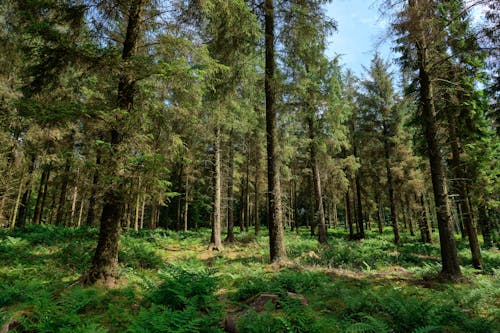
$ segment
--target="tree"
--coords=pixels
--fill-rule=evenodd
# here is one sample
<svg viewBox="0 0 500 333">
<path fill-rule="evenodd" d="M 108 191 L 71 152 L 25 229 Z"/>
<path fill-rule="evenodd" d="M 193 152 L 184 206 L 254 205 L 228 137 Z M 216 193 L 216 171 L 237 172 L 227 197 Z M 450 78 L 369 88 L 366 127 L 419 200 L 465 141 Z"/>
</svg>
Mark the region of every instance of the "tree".
<svg viewBox="0 0 500 333">
<path fill-rule="evenodd" d="M 394 28 L 399 35 L 400 48 L 403 54 L 403 66 L 417 70 L 418 89 L 422 116 L 422 124 L 428 152 L 440 240 L 442 265 L 441 278 L 445 280 L 454 280 L 461 277 L 460 267 L 458 261 L 456 245 L 453 235 L 453 230 L 449 199 L 445 179 L 445 172 L 441 147 L 438 135 L 439 126 L 436 116 L 436 103 L 434 91 L 435 78 L 438 78 L 439 66 L 442 62 L 444 55 L 443 41 L 445 30 L 438 18 L 439 14 L 438 2 L 431 0 L 409 0 L 407 5 L 404 5 Z"/>
<path fill-rule="evenodd" d="M 104 205 L 100 221 L 99 239 L 90 269 L 83 278 L 84 283 L 91 284 L 102 282 L 107 285 L 115 283 L 118 260 L 118 252 L 120 232 L 120 222 L 124 201 L 124 182 L 118 179 L 117 186 L 110 187 L 104 194 Z M 146 0 L 132 0 L 127 7 L 127 16 L 126 32 L 121 55 L 122 64 L 126 67 L 137 53 L 143 31 L 141 25 L 146 4 Z M 125 117 L 133 110 L 136 91 L 136 79 L 128 70 L 123 70 L 119 77 L 116 106 Z M 123 142 L 125 133 L 121 127 L 111 128 L 108 134 L 109 145 L 108 170 L 119 173 L 116 156 L 119 152 L 118 146 Z"/>
<path fill-rule="evenodd" d="M 270 250 L 270 258 L 271 262 L 278 262 L 286 258 L 286 252 L 284 240 L 284 230 L 282 216 L 281 191 L 280 184 L 280 158 L 277 141 L 276 114 L 275 104 L 276 102 L 276 70 L 275 47 L 275 25 L 274 0 L 265 0 L 264 4 L 265 18 L 265 85 L 266 107 L 266 124 L 267 158 L 268 190 L 268 219 Z"/>
<path fill-rule="evenodd" d="M 389 64 L 385 63 L 377 53 L 372 60 L 369 71 L 370 79 L 363 81 L 363 86 L 366 92 L 361 97 L 361 105 L 366 109 L 364 112 L 366 117 L 371 120 L 373 127 L 379 134 L 382 145 L 387 182 L 388 195 L 391 213 L 391 220 L 394 236 L 394 244 L 400 244 L 400 233 L 397 218 L 395 184 L 393 172 L 393 165 L 396 134 L 397 128 L 401 119 L 396 101 L 396 95 L 394 91 L 391 74 L 389 72 Z"/>
</svg>

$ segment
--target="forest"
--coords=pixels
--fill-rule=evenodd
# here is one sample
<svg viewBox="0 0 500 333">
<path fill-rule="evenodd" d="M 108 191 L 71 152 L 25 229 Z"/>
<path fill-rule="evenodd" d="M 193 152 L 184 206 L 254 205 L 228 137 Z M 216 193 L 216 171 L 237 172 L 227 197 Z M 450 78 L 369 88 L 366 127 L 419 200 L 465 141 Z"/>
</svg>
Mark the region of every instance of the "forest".
<svg viewBox="0 0 500 333">
<path fill-rule="evenodd" d="M 438 332 L 500 332 L 500 124 L 500 4 L 494 0 L 373 0 L 373 15 L 388 21 L 385 41 L 391 43 L 394 62 L 375 50 L 361 75 L 346 66 L 330 38 L 343 30 L 325 8 L 334 0 L 4 0 L 0 2 L 0 319 L 0 332 Z"/>
</svg>

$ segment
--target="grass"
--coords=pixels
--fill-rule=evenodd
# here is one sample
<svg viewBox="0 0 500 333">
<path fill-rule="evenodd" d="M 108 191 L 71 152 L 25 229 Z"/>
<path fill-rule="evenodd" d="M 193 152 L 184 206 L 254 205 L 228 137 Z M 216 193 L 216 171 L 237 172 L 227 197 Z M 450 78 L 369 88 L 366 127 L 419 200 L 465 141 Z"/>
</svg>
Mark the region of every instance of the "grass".
<svg viewBox="0 0 500 333">
<path fill-rule="evenodd" d="M 487 270 L 480 273 L 471 267 L 467 243 L 458 242 L 462 270 L 469 281 L 458 284 L 441 284 L 431 279 L 440 269 L 438 245 L 419 244 L 417 237 L 404 236 L 402 245 L 395 247 L 389 229 L 381 235 L 368 232 L 368 239 L 349 243 L 344 230 L 330 230 L 330 243 L 328 247 L 321 246 L 304 231 L 300 236 L 289 232 L 286 239 L 290 262 L 280 266 L 268 264 L 268 239 L 265 235 L 256 237 L 249 233 L 238 234 L 239 243 L 226 245 L 225 251 L 212 253 L 206 250 L 210 234 L 208 230 L 180 233 L 162 230 L 123 233 L 119 257 L 121 277 L 117 288 L 111 290 L 93 287 L 81 287 L 77 279 L 89 266 L 97 238 L 96 229 L 77 229 L 48 226 L 30 226 L 22 230 L 0 230 L 0 327 L 9 321 L 17 332 L 223 332 L 222 321 L 229 315 L 233 315 L 240 332 L 500 332 L 500 253 L 497 249 L 482 250 Z M 264 294 L 275 295 L 275 299 L 266 303 L 263 311 L 255 312 L 248 300 Z"/>
</svg>

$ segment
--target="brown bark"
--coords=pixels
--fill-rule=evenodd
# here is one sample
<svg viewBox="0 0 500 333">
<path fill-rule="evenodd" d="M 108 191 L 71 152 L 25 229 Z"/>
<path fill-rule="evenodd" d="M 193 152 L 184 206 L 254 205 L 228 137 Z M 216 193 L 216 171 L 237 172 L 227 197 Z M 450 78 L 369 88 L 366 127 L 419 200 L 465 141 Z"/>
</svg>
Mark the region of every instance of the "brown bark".
<svg viewBox="0 0 500 333">
<path fill-rule="evenodd" d="M 420 101 L 422 110 L 424 133 L 427 144 L 436 211 L 439 232 L 442 264 L 442 269 L 439 277 L 444 280 L 454 280 L 461 277 L 461 272 L 458 260 L 456 245 L 453 233 L 449 201 L 445 181 L 445 176 L 443 168 L 443 159 L 440 148 L 436 118 L 432 81 L 429 71 L 428 47 L 424 32 L 423 23 L 422 19 L 418 17 L 418 25 L 415 45 L 417 49 L 418 65 L 418 78 L 420 86 Z M 411 8 L 416 5 L 417 0 L 409 0 L 411 9 L 413 9 L 420 15 L 417 8 Z"/>
<path fill-rule="evenodd" d="M 284 230 L 282 222 L 281 192 L 280 187 L 280 158 L 278 150 L 277 131 L 276 127 L 275 92 L 275 43 L 274 20 L 274 5 L 273 0 L 265 0 L 264 4 L 265 18 L 265 85 L 266 107 L 266 129 L 267 145 L 268 179 L 268 203 L 269 207 L 268 216 L 270 255 L 270 262 L 277 262 L 286 258 L 286 253 L 284 239 Z"/>
<path fill-rule="evenodd" d="M 214 251 L 221 251 L 223 250 L 221 234 L 221 201 L 222 179 L 221 166 L 220 129 L 217 127 L 215 131 L 215 146 L 214 157 L 215 161 L 214 165 L 215 169 L 214 176 L 214 202 L 213 213 L 212 234 L 211 241 L 209 246 L 209 250 Z"/>
<path fill-rule="evenodd" d="M 66 225 L 63 220 L 64 218 L 67 189 L 69 181 L 69 173 L 71 165 L 71 159 L 68 155 L 65 162 L 65 166 L 62 177 L 61 182 L 61 187 L 59 193 L 59 197 L 57 209 L 55 225 Z"/>
<path fill-rule="evenodd" d="M 261 159 L 260 151 L 260 147 L 256 146 L 256 151 L 255 170 L 254 189 L 255 193 L 254 198 L 254 217 L 255 221 L 254 225 L 255 229 L 255 235 L 258 235 L 260 231 L 260 215 L 259 204 L 260 190 L 259 192 L 260 184 L 260 157 Z"/>
<path fill-rule="evenodd" d="M 185 182 L 185 186 L 184 205 L 183 215 L 184 223 L 184 231 L 187 232 L 188 230 L 188 223 L 189 203 L 189 178 L 187 173 L 186 172 Z"/>
<path fill-rule="evenodd" d="M 101 217 L 100 224 L 99 238 L 96 250 L 92 262 L 91 268 L 83 278 L 84 284 L 93 284 L 99 282 L 108 285 L 113 285 L 116 278 L 116 271 L 118 264 L 118 256 L 120 232 L 120 218 L 122 213 L 124 184 L 120 182 L 117 187 L 111 188 L 106 191 L 104 195 L 104 205 Z M 126 65 L 136 53 L 140 39 L 141 29 L 141 19 L 146 0 L 135 0 L 131 2 L 128 12 L 128 17 L 126 33 L 122 53 L 122 62 Z M 118 98 L 117 103 L 117 107 L 128 112 L 132 112 L 136 86 L 135 79 L 125 71 L 121 75 L 118 86 L 117 92 Z M 123 133 L 121 128 L 113 128 L 110 132 L 110 169 L 114 170 L 117 168 L 115 159 L 117 158 L 118 146 L 123 140 Z"/>
<path fill-rule="evenodd" d="M 233 130 L 231 129 L 229 137 L 229 168 L 228 173 L 227 196 L 227 235 L 225 241 L 230 242 L 235 242 L 234 231 L 234 192 L 233 188 L 234 184 L 234 157 L 233 134 Z"/>
<path fill-rule="evenodd" d="M 24 173 L 23 175 L 22 173 L 21 178 L 19 181 L 19 185 L 17 193 L 18 192 L 13 211 L 11 215 L 10 228 L 12 230 L 14 229 L 17 221 L 17 216 L 22 196 L 22 192 L 24 185 Z"/>
<path fill-rule="evenodd" d="M 388 138 L 389 134 L 388 126 L 384 120 L 383 128 L 384 136 L 384 144 L 385 162 L 387 182 L 389 199 L 390 204 L 391 216 L 391 224 L 393 229 L 394 237 L 394 243 L 399 245 L 400 241 L 400 237 L 399 228 L 397 220 L 396 201 L 394 190 L 394 186 L 392 177 L 391 164 L 391 148 L 390 143 Z"/>
<path fill-rule="evenodd" d="M 50 166 L 42 167 L 43 169 L 39 186 L 37 198 L 35 206 L 33 221 L 34 224 L 40 224 L 42 220 L 44 207 L 45 207 L 46 198 L 47 194 L 48 182 L 50 175 Z"/>
<path fill-rule="evenodd" d="M 346 209 L 346 220 L 349 230 L 349 239 L 354 239 L 353 220 L 352 215 L 351 204 L 350 195 L 350 191 L 348 190 L 345 195 Z"/>
<path fill-rule="evenodd" d="M 473 267 L 477 269 L 483 269 L 483 262 L 478 239 L 476 226 L 472 218 L 471 208 L 467 199 L 468 195 L 467 194 L 466 173 L 462 164 L 461 157 L 461 147 L 460 140 L 457 134 L 457 125 L 454 118 L 450 116 L 448 124 L 449 135 L 452 153 L 452 167 L 455 180 L 455 187 L 459 195 L 458 202 L 461 208 L 461 216 L 464 228 L 469 241 L 469 245 L 472 258 Z"/>
<path fill-rule="evenodd" d="M 420 195 L 421 216 L 420 223 L 421 239 L 423 243 L 432 243 L 432 235 L 427 216 L 427 211 L 425 206 L 425 202 L 423 194 Z"/>
<path fill-rule="evenodd" d="M 99 168 L 101 164 L 101 154 L 99 149 L 96 154 L 96 170 L 94 171 L 92 183 L 91 192 L 89 199 L 89 204 L 87 210 L 87 215 L 85 225 L 90 226 L 94 224 L 95 216 L 95 208 L 97 199 L 97 195 L 99 178 Z"/>
<path fill-rule="evenodd" d="M 365 232 L 363 222 L 363 215 L 361 195 L 360 174 L 360 170 L 358 169 L 355 174 L 356 200 L 357 200 L 356 205 L 356 221 L 358 236 L 360 238 L 365 238 Z M 354 121 L 351 121 L 350 123 L 352 135 L 353 135 L 352 141 L 353 147 L 353 153 L 354 157 L 358 158 L 357 144 L 356 139 L 354 136 L 355 129 L 354 125 Z"/>
<path fill-rule="evenodd" d="M 318 241 L 322 244 L 327 244 L 327 232 L 326 228 L 324 211 L 322 193 L 321 180 L 317 158 L 317 151 L 315 139 L 316 139 L 315 134 L 314 122 L 312 116 L 308 118 L 309 130 L 309 139 L 311 140 L 310 149 L 310 153 L 311 165 L 313 173 L 314 192 L 315 196 L 316 208 L 317 221 L 318 229 Z"/>
<path fill-rule="evenodd" d="M 375 198 L 377 207 L 377 220 L 378 230 L 381 235 L 383 233 L 383 229 L 384 219 L 382 212 L 383 207 L 382 206 L 380 197 L 380 193 L 376 190 L 375 194 Z"/>
</svg>

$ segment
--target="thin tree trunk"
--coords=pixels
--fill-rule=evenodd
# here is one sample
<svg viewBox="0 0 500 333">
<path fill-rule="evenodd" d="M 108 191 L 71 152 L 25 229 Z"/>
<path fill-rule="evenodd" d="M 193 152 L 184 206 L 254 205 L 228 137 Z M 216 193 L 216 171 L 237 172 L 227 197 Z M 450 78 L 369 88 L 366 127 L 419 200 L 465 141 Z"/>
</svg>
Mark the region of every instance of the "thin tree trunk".
<svg viewBox="0 0 500 333">
<path fill-rule="evenodd" d="M 377 221 L 379 234 L 382 234 L 383 232 L 383 225 L 385 221 L 384 222 L 382 211 L 383 207 L 382 206 L 380 197 L 380 193 L 376 190 L 375 193 L 376 199 L 375 197 L 377 208 Z"/>
<path fill-rule="evenodd" d="M 481 232 L 483 236 L 484 244 L 484 246 L 489 248 L 493 247 L 494 243 L 494 241 L 492 235 L 492 227 L 490 221 L 488 217 L 487 211 L 484 205 L 483 203 L 483 205 L 479 205 L 478 209 L 479 213 L 479 224 L 481 228 Z"/>
<path fill-rule="evenodd" d="M 256 151 L 255 172 L 254 189 L 255 193 L 254 202 L 254 212 L 255 223 L 254 225 L 255 229 L 255 233 L 256 237 L 259 234 L 260 230 L 260 220 L 259 199 L 260 193 L 259 189 L 260 185 L 260 147 L 256 146 Z"/>
<path fill-rule="evenodd" d="M 420 223 L 421 239 L 423 243 L 432 243 L 432 235 L 427 216 L 427 211 L 425 205 L 424 195 L 422 193 L 420 196 L 421 216 Z"/>
<path fill-rule="evenodd" d="M 385 121 L 383 126 L 384 136 L 384 143 L 385 161 L 387 182 L 389 199 L 390 204 L 391 216 L 391 224 L 393 229 L 394 237 L 394 242 L 396 245 L 400 243 L 400 239 L 399 228 L 397 220 L 396 201 L 394 190 L 394 186 L 392 178 L 391 164 L 391 149 L 390 144 L 388 140 L 388 127 Z"/>
<path fill-rule="evenodd" d="M 250 149 L 249 145 L 250 143 L 248 135 L 246 140 L 247 146 L 246 162 L 245 175 L 245 229 L 247 233 L 249 231 L 250 219 L 250 183 L 249 179 L 250 179 L 249 175 L 250 155 Z"/>
<path fill-rule="evenodd" d="M 78 229 L 80 226 L 81 228 L 82 217 L 83 213 L 84 203 L 85 202 L 82 197 L 82 199 L 80 205 L 79 214 L 77 224 Z"/>
<path fill-rule="evenodd" d="M 230 243 L 235 241 L 234 232 L 234 191 L 233 189 L 234 185 L 233 180 L 234 182 L 234 157 L 233 134 L 233 130 L 231 129 L 229 137 L 229 168 L 228 173 L 227 196 L 228 201 L 227 206 L 227 235 L 225 241 L 230 242 Z"/>
<path fill-rule="evenodd" d="M 143 197 L 141 209 L 141 214 L 140 227 L 141 231 L 144 227 L 144 217 L 145 211 L 146 199 L 146 195 L 143 196 Z"/>
<path fill-rule="evenodd" d="M 97 188 L 99 181 L 99 170 L 101 163 L 101 154 L 100 150 L 97 150 L 96 155 L 96 168 L 94 172 L 93 177 L 90 197 L 89 198 L 89 204 L 87 210 L 87 215 L 85 225 L 90 226 L 94 224 L 95 216 L 95 207 L 97 199 L 97 192 L 98 188 Z"/>
<path fill-rule="evenodd" d="M 459 195 L 458 203 L 462 209 L 461 219 L 467 235 L 472 258 L 473 267 L 477 269 L 483 269 L 483 262 L 478 239 L 476 226 L 472 217 L 472 210 L 469 204 L 465 179 L 467 177 L 460 156 L 461 154 L 460 139 L 457 134 L 457 127 L 455 121 L 457 121 L 450 116 L 448 125 L 451 146 L 453 171 L 456 183 L 456 188 Z"/>
<path fill-rule="evenodd" d="M 410 235 L 412 236 L 416 235 L 414 234 L 413 221 L 413 215 L 414 215 L 411 208 L 409 200 L 407 196 L 405 196 L 405 200 L 407 209 L 408 209 L 408 213 L 409 227 Z"/>
<path fill-rule="evenodd" d="M 45 206 L 47 190 L 48 186 L 48 182 L 50 175 L 50 166 L 46 166 L 48 167 L 43 167 L 40 183 L 38 191 L 33 220 L 33 224 L 40 224 L 42 220 L 43 211 Z"/>
<path fill-rule="evenodd" d="M 73 195 L 71 209 L 70 225 L 73 226 L 75 225 L 74 220 L 74 219 L 76 215 L 76 209 L 78 194 L 78 188 L 76 185 L 73 190 Z"/>
<path fill-rule="evenodd" d="M 22 195 L 22 190 L 24 186 L 24 174 L 22 174 L 19 183 L 19 187 L 17 192 L 17 196 L 11 219 L 10 224 L 10 229 L 12 230 L 15 228 L 17 217 Z"/>
<path fill-rule="evenodd" d="M 346 221 L 348 225 L 349 231 L 349 239 L 351 240 L 355 238 L 354 236 L 353 223 L 351 206 L 350 193 L 350 191 L 348 190 L 345 195 L 346 209 Z"/>
<path fill-rule="evenodd" d="M 309 139 L 311 140 L 310 149 L 310 154 L 311 164 L 313 171 L 314 195 L 315 193 L 316 208 L 318 231 L 318 241 L 322 244 L 327 244 L 327 232 L 325 222 L 324 210 L 323 203 L 322 193 L 321 180 L 317 158 L 317 152 L 315 140 L 315 131 L 313 118 L 312 114 L 308 119 L 309 129 Z"/>
<path fill-rule="evenodd" d="M 215 169 L 214 176 L 214 209 L 213 213 L 212 236 L 213 236 L 211 242 L 209 246 L 209 250 L 214 251 L 221 251 L 223 250 L 221 234 L 221 193 L 222 181 L 221 166 L 220 129 L 218 126 L 215 131 L 215 150 L 214 155 L 215 161 L 214 165 Z"/>
<path fill-rule="evenodd" d="M 188 230 L 188 222 L 189 202 L 189 178 L 187 172 L 185 178 L 185 191 L 184 210 L 183 214 L 184 222 L 184 231 L 187 232 Z"/>
<path fill-rule="evenodd" d="M 64 172 L 62 178 L 61 186 L 59 194 L 60 194 L 57 207 L 56 218 L 55 225 L 68 225 L 63 220 L 64 218 L 67 190 L 69 179 L 69 173 L 71 165 L 71 159 L 69 156 L 66 158 Z"/>
</svg>

